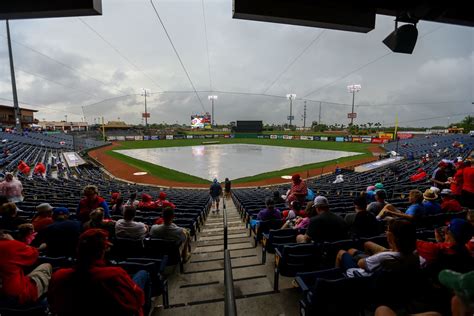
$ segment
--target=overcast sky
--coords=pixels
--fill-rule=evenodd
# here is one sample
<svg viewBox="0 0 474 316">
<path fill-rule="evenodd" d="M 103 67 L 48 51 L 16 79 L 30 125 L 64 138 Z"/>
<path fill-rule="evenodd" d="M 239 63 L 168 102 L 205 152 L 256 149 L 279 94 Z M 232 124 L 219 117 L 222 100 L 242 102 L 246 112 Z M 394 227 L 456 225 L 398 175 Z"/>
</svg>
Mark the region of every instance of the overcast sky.
<svg viewBox="0 0 474 316">
<path fill-rule="evenodd" d="M 352 97 L 345 86 L 354 83 L 362 85 L 362 90 L 356 94 L 357 123 L 378 122 L 392 126 L 398 112 L 400 125 L 421 126 L 443 125 L 461 120 L 468 113 L 474 114 L 474 28 L 423 22 L 418 24 L 419 36 L 413 55 L 391 53 L 382 41 L 393 29 L 393 17 L 377 16 L 376 28 L 367 34 L 232 19 L 232 0 L 217 0 L 155 1 L 158 11 L 202 101 L 201 105 L 148 0 L 103 0 L 103 16 L 36 20 L 18 20 L 10 22 L 13 44 L 19 98 L 22 106 L 39 110 L 36 117 L 41 120 L 59 120 L 80 121 L 84 115 L 89 124 L 102 115 L 106 121 L 120 119 L 130 123 L 140 123 L 144 105 L 141 88 L 149 88 L 148 110 L 151 114 L 150 122 L 176 122 L 189 124 L 191 114 L 212 110 L 207 95 L 218 95 L 215 105 L 215 121 L 221 123 L 246 119 L 262 120 L 266 123 L 283 123 L 289 114 L 289 104 L 284 95 L 295 92 L 297 98 L 312 100 L 307 102 L 307 123 L 318 119 L 319 100 L 322 105 L 321 122 L 347 124 Z M 0 27 L 0 104 L 12 104 L 5 22 Z M 293 110 L 296 124 L 302 126 L 303 100 L 295 100 Z"/>
</svg>

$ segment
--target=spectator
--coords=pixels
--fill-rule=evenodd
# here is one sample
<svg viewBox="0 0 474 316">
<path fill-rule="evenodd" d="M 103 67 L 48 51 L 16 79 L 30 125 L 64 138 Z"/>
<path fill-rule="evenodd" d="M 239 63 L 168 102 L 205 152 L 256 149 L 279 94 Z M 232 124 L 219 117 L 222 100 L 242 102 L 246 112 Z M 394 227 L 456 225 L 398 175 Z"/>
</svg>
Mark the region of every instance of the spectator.
<svg viewBox="0 0 474 316">
<path fill-rule="evenodd" d="M 0 280 L 2 280 L 0 288 L 0 297 L 12 299 L 21 304 L 37 302 L 39 298 L 47 292 L 49 282 L 51 277 L 52 269 L 51 264 L 42 264 L 38 266 L 31 272 L 27 275 L 25 275 L 24 269 L 29 267 L 36 263 L 38 258 L 38 250 L 19 241 L 14 240 L 11 235 L 5 233 L 0 230 Z"/>
<path fill-rule="evenodd" d="M 266 208 L 260 211 L 257 215 L 257 220 L 262 221 L 264 221 L 276 219 L 281 219 L 281 215 L 280 210 L 275 208 L 274 206 L 274 202 L 272 198 L 267 198 L 265 202 L 266 206 Z"/>
<path fill-rule="evenodd" d="M 115 205 L 117 202 L 117 201 L 121 196 L 120 192 L 113 192 L 111 195 L 111 205 Z"/>
<path fill-rule="evenodd" d="M 279 191 L 277 190 L 273 192 L 273 200 L 276 205 L 285 203 L 285 201 L 281 196 Z"/>
<path fill-rule="evenodd" d="M 423 194 L 424 199 L 422 203 L 424 208 L 424 214 L 425 216 L 430 215 L 436 215 L 441 213 L 441 208 L 440 204 L 435 201 L 439 198 L 438 197 L 437 193 L 431 189 L 427 189 Z"/>
<path fill-rule="evenodd" d="M 302 177 L 298 174 L 296 174 L 292 176 L 292 185 L 289 192 L 287 196 L 287 200 L 289 204 L 290 203 L 295 200 L 299 201 L 300 203 L 304 204 L 306 196 L 307 196 L 307 186 L 305 181 L 300 178 Z"/>
<path fill-rule="evenodd" d="M 371 213 L 366 210 L 367 206 L 365 197 L 357 197 L 354 201 L 355 213 L 350 213 L 345 216 L 345 220 L 349 228 L 349 231 L 352 236 L 361 237 L 369 237 L 377 235 L 380 233 L 380 225 L 375 216 Z"/>
<path fill-rule="evenodd" d="M 366 189 L 365 194 L 365 198 L 366 196 L 367 203 L 371 203 L 375 201 L 375 190 L 376 190 L 375 186 L 368 186 Z"/>
<path fill-rule="evenodd" d="M 115 236 L 115 222 L 110 220 L 105 221 L 104 218 L 104 212 L 102 208 L 97 208 L 97 209 L 91 212 L 90 215 L 90 220 L 83 224 L 83 231 L 93 228 L 106 230 L 107 231 L 109 236 Z"/>
<path fill-rule="evenodd" d="M 474 209 L 474 166 L 471 165 L 471 161 L 466 161 L 465 163 L 465 167 L 463 170 L 463 180 L 461 202 L 462 205 L 471 209 Z"/>
<path fill-rule="evenodd" d="M 53 223 L 52 214 L 53 207 L 48 203 L 42 203 L 37 206 L 36 207 L 37 212 L 33 218 L 32 221 L 35 231 L 39 232 L 40 231 L 49 225 Z"/>
<path fill-rule="evenodd" d="M 18 231 L 16 235 L 16 240 L 20 241 L 28 245 L 31 245 L 37 234 L 37 232 L 35 232 L 34 226 L 30 223 L 26 223 L 18 226 Z"/>
<path fill-rule="evenodd" d="M 69 210 L 64 207 L 57 207 L 53 209 L 53 223 L 40 232 L 38 238 L 46 243 L 46 252 L 48 256 L 58 257 L 61 256 L 67 256 L 72 257 L 75 253 L 75 249 L 81 230 L 81 223 L 78 221 L 69 220 Z"/>
<path fill-rule="evenodd" d="M 13 174 L 11 173 L 6 173 L 4 181 L 0 183 L 0 187 L 1 195 L 6 196 L 9 202 L 17 203 L 18 202 L 22 202 L 24 198 L 23 195 L 23 188 L 22 184 L 18 179 L 14 178 Z"/>
<path fill-rule="evenodd" d="M 229 199 L 231 195 L 231 181 L 227 178 L 225 178 L 224 188 L 225 196 L 226 199 Z"/>
<path fill-rule="evenodd" d="M 138 193 L 135 192 L 131 193 L 129 199 L 126 201 L 125 206 L 132 206 L 137 207 L 139 203 L 139 201 L 137 199 L 137 194 Z"/>
<path fill-rule="evenodd" d="M 282 229 L 292 228 L 297 229 L 306 229 L 309 225 L 311 218 L 317 215 L 316 209 L 314 208 L 313 203 L 312 201 L 307 203 L 306 210 L 305 208 L 304 215 L 306 217 L 298 217 L 294 220 L 289 221 L 287 220 L 285 224 L 282 227 Z"/>
<path fill-rule="evenodd" d="M 110 245 L 107 239 L 107 233 L 99 229 L 90 229 L 80 236 L 77 248 L 77 265 L 72 268 L 60 269 L 53 274 L 49 288 L 48 299 L 50 308 L 54 315 L 62 316 L 97 315 L 144 315 L 144 305 L 148 306 L 150 302 L 149 279 L 148 273 L 142 270 L 136 273 L 132 279 L 121 267 L 108 267 L 105 262 L 104 256 Z"/>
<path fill-rule="evenodd" d="M 167 194 L 163 191 L 162 191 L 159 193 L 159 197 L 157 201 L 156 200 L 156 205 L 157 207 L 162 209 L 168 207 L 170 207 L 174 209 L 176 208 L 175 204 L 174 204 L 166 199 L 167 198 Z"/>
<path fill-rule="evenodd" d="M 305 235 L 301 234 L 297 236 L 297 242 L 299 243 L 312 242 L 333 241 L 345 239 L 348 237 L 347 232 L 347 225 L 344 219 L 330 211 L 328 201 L 324 196 L 317 196 L 314 201 L 314 206 L 318 215 L 311 218 L 310 222 Z"/>
<path fill-rule="evenodd" d="M 441 204 L 441 208 L 443 212 L 459 212 L 463 209 L 459 202 L 453 197 L 452 192 L 450 189 L 443 189 L 441 192 L 442 203 Z"/>
<path fill-rule="evenodd" d="M 463 316 L 470 315 L 474 314 L 474 271 L 463 274 L 454 271 L 448 270 L 444 270 L 439 273 L 439 280 L 441 284 L 454 291 L 455 296 L 451 299 L 451 308 L 452 316 Z"/>
<path fill-rule="evenodd" d="M 386 204 L 387 204 L 385 200 L 386 198 L 386 191 L 384 190 L 378 190 L 376 191 L 375 192 L 375 201 L 370 203 L 367 207 L 367 211 L 371 213 L 375 216 L 384 208 Z"/>
<path fill-rule="evenodd" d="M 122 238 L 139 239 L 144 239 L 148 231 L 148 226 L 143 223 L 134 221 L 136 214 L 136 209 L 132 206 L 126 206 L 124 209 L 123 218 L 117 221 L 115 225 L 115 233 L 116 237 Z"/>
<path fill-rule="evenodd" d="M 42 176 L 46 173 L 46 169 L 45 165 L 41 162 L 37 163 L 34 169 L 33 174 L 34 175 Z"/>
<path fill-rule="evenodd" d="M 10 202 L 11 203 L 6 203 L 0 206 L 0 216 L 1 214 L 0 223 L 0 229 L 10 230 L 12 231 L 17 229 L 19 225 L 26 223 L 28 221 L 18 216 L 17 209 L 17 208 L 15 204 Z"/>
<path fill-rule="evenodd" d="M 461 201 L 461 197 L 463 184 L 463 170 L 465 166 L 465 164 L 461 161 L 460 161 L 455 164 L 456 168 L 456 170 L 454 176 L 450 178 L 448 178 L 448 182 L 450 183 L 450 189 L 452 192 L 453 197 L 459 201 Z"/>
<path fill-rule="evenodd" d="M 94 210 L 100 207 L 104 210 L 104 218 L 110 218 L 109 210 L 108 205 L 104 198 L 99 196 L 98 188 L 94 185 L 88 185 L 84 188 L 83 193 L 84 197 L 80 201 L 79 205 L 77 209 L 77 216 L 83 223 L 89 220 L 89 214 Z"/>
<path fill-rule="evenodd" d="M 282 220 L 286 221 L 287 220 L 292 220 L 296 219 L 297 216 L 300 216 L 300 214 L 302 207 L 301 203 L 299 201 L 295 200 L 290 203 L 290 208 L 291 209 L 282 211 L 281 214 Z"/>
<path fill-rule="evenodd" d="M 409 194 L 408 200 L 411 205 L 408 208 L 404 213 L 396 208 L 392 204 L 387 204 L 377 216 L 378 219 L 390 219 L 390 217 L 399 217 L 407 219 L 415 219 L 424 216 L 425 211 L 422 203 L 423 201 L 423 195 L 420 190 L 415 189 L 410 191 Z"/>
<path fill-rule="evenodd" d="M 148 194 L 144 193 L 143 193 L 140 201 L 137 206 L 137 209 L 143 210 L 150 209 L 156 209 L 156 203 L 152 200 L 152 196 Z"/>
<path fill-rule="evenodd" d="M 159 238 L 174 241 L 180 242 L 180 249 L 184 262 L 187 262 L 190 258 L 190 235 L 188 231 L 184 228 L 180 227 L 173 223 L 174 215 L 174 211 L 172 207 L 168 207 L 163 210 L 163 216 L 164 224 L 158 225 L 152 225 L 150 232 L 150 237 L 155 238 Z"/>
<path fill-rule="evenodd" d="M 367 242 L 363 245 L 370 255 L 356 249 L 342 250 L 339 251 L 336 258 L 336 267 L 340 267 L 344 269 L 349 277 L 354 277 L 356 271 L 361 275 L 365 276 L 370 275 L 377 271 L 381 270 L 386 266 L 388 262 L 392 263 L 390 268 L 395 270 L 398 266 L 406 268 L 419 269 L 420 265 L 420 257 L 415 253 L 416 247 L 416 226 L 409 221 L 403 220 L 393 220 L 389 222 L 387 233 L 387 239 L 389 250 L 372 242 Z"/>
<path fill-rule="evenodd" d="M 434 184 L 434 186 L 440 189 L 440 190 L 447 187 L 449 183 L 446 181 L 448 181 L 448 177 L 446 171 L 446 169 L 448 166 L 447 162 L 442 161 L 438 164 L 438 167 L 434 172 L 431 180 Z"/>
<path fill-rule="evenodd" d="M 124 202 L 122 197 L 118 197 L 111 209 L 112 214 L 117 215 L 123 215 L 124 203 Z"/>
<path fill-rule="evenodd" d="M 217 179 L 215 178 L 213 181 L 213 182 L 210 187 L 210 195 L 212 199 L 213 204 L 215 204 L 215 211 L 213 211 L 213 213 L 218 212 L 219 212 L 219 207 L 220 197 L 222 193 L 222 188 Z"/>
<path fill-rule="evenodd" d="M 463 219 L 457 219 L 452 219 L 447 228 L 445 227 L 444 232 L 440 233 L 438 229 L 435 229 L 435 237 L 437 242 L 431 242 L 419 240 L 417 242 L 417 250 L 420 256 L 424 258 L 428 264 L 432 264 L 438 259 L 440 255 L 459 255 L 468 259 L 470 258 L 470 254 L 466 245 L 470 240 L 472 236 L 472 227 L 469 222 Z"/>
</svg>

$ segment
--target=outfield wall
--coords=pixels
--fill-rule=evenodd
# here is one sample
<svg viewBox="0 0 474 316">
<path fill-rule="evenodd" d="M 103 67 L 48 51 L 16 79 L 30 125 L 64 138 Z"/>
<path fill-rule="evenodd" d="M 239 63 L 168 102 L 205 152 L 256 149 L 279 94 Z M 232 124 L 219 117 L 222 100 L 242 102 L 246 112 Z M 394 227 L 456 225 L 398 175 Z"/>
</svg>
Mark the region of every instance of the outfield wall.
<svg viewBox="0 0 474 316">
<path fill-rule="evenodd" d="M 389 142 L 389 139 L 369 136 L 316 136 L 294 135 L 280 135 L 246 134 L 235 134 L 228 134 L 224 135 L 220 134 L 194 135 L 171 134 L 169 135 L 145 136 L 108 136 L 107 141 L 128 141 L 159 140 L 189 139 L 207 139 L 230 138 L 247 138 L 270 139 L 296 140 L 313 141 L 350 142 L 384 144 Z"/>
</svg>

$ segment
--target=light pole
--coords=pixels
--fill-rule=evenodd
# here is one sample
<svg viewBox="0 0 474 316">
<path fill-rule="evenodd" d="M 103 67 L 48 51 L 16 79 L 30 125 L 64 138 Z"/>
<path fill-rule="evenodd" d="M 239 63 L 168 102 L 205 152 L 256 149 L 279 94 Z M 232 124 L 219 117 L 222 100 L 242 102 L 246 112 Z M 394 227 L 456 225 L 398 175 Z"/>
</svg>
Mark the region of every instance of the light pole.
<svg viewBox="0 0 474 316">
<path fill-rule="evenodd" d="M 211 118 L 212 124 L 211 122 L 213 128 L 215 126 L 214 113 L 214 100 L 217 100 L 218 98 L 218 96 L 216 95 L 209 95 L 208 98 L 211 102 L 212 108 L 211 112 L 212 120 Z"/>
<path fill-rule="evenodd" d="M 353 120 L 356 116 L 355 112 L 354 114 L 354 109 L 355 93 L 360 91 L 361 89 L 361 85 L 359 84 L 351 84 L 353 85 L 348 85 L 347 88 L 349 93 L 352 93 L 353 96 L 352 101 L 352 110 L 349 116 L 350 120 L 351 118 L 350 126 L 354 125 L 353 124 Z"/>
<path fill-rule="evenodd" d="M 289 123 L 289 127 L 291 130 L 292 122 L 292 121 L 294 118 L 292 114 L 292 101 L 296 98 L 296 94 L 287 94 L 286 96 L 288 100 L 289 98 L 290 104 L 290 112 L 288 117 Z"/>
<path fill-rule="evenodd" d="M 145 111 L 142 116 L 145 120 L 145 129 L 148 130 L 148 121 L 149 113 L 147 111 L 147 95 L 148 97 L 150 93 L 148 89 L 142 88 L 142 94 L 140 95 L 144 96 L 144 101 Z"/>
<path fill-rule="evenodd" d="M 7 40 L 8 44 L 8 48 L 10 67 L 11 78 L 13 98 L 14 109 L 15 121 L 15 126 L 18 132 L 21 132 L 22 129 L 21 124 L 21 114 L 19 106 L 17 91 L 15 74 L 14 67 L 13 55 L 11 41 L 9 22 L 10 21 L 6 20 Z"/>
</svg>

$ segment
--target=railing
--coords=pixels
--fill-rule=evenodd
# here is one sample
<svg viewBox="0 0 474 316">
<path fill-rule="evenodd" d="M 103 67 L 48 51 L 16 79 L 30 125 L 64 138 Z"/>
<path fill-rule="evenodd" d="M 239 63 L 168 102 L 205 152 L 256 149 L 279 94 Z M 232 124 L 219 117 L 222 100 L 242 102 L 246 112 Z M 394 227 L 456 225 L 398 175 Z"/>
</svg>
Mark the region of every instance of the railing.
<svg viewBox="0 0 474 316">
<path fill-rule="evenodd" d="M 227 211 L 225 201 L 225 197 L 223 200 L 223 213 L 224 235 L 224 274 L 225 296 L 224 300 L 225 306 L 225 316 L 235 316 L 237 315 L 235 298 L 234 291 L 232 268 L 230 254 L 230 250 L 227 249 L 228 243 L 228 238 L 227 215 Z"/>
</svg>

